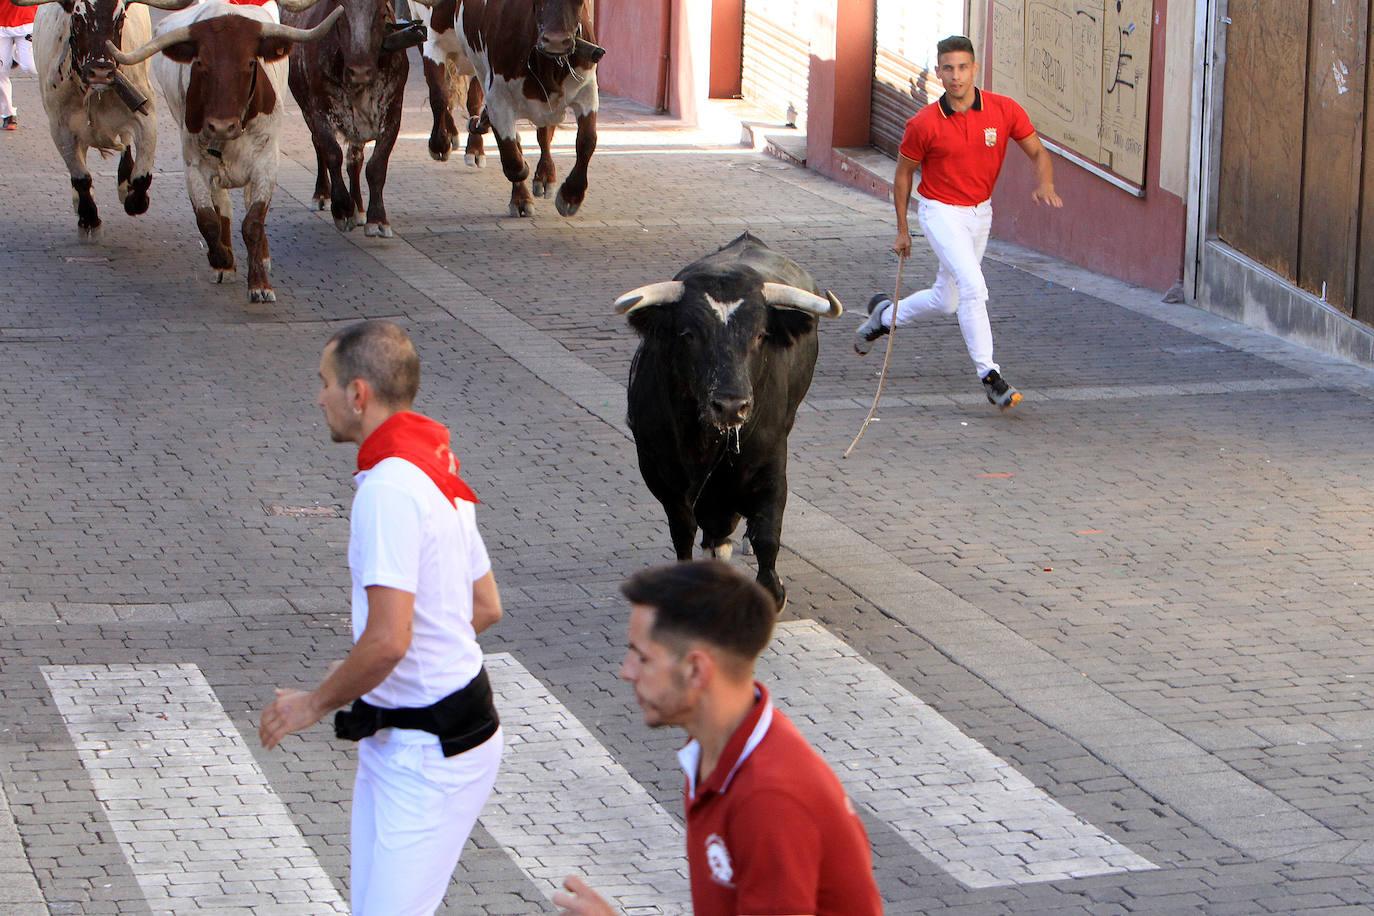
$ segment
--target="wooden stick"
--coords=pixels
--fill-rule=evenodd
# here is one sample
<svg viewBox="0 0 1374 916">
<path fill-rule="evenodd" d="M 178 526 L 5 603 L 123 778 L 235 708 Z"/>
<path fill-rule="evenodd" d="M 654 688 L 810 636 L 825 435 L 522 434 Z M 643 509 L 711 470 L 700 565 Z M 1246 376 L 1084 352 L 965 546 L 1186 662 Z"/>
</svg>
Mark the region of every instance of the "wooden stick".
<svg viewBox="0 0 1374 916">
<path fill-rule="evenodd" d="M 892 324 L 889 330 L 887 348 L 874 399 L 867 416 L 853 441 L 841 457 L 847 459 L 863 435 L 873 418 L 880 399 L 889 365 L 895 337 L 897 306 L 900 300 L 900 294 L 903 270 L 906 256 L 899 256 L 896 284 L 892 301 L 893 313 Z"/>
</svg>

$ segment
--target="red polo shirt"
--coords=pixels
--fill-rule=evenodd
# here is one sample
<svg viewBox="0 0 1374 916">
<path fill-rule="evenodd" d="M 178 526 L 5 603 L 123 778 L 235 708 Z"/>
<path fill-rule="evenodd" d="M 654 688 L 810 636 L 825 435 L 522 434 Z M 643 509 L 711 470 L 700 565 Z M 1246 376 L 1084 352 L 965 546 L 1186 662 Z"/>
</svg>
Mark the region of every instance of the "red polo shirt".
<svg viewBox="0 0 1374 916">
<path fill-rule="evenodd" d="M 882 903 L 873 878 L 869 840 L 837 777 L 783 714 L 772 706 L 767 690 L 756 683 L 757 700 L 747 717 L 732 735 L 718 764 L 701 785 L 696 785 L 701 747 L 693 740 L 678 755 L 686 775 L 687 851 L 695 916 L 776 916 L 780 914 L 813 914 L 817 916 L 882 916 Z"/>
<path fill-rule="evenodd" d="M 974 105 L 966 112 L 954 112 L 945 96 L 924 108 L 908 121 L 900 148 L 902 156 L 921 163 L 921 178 L 917 191 L 922 197 L 958 206 L 973 206 L 989 199 L 1003 164 L 1009 140 L 1021 141 L 1035 132 L 1025 110 L 1013 99 L 975 89 Z"/>
</svg>

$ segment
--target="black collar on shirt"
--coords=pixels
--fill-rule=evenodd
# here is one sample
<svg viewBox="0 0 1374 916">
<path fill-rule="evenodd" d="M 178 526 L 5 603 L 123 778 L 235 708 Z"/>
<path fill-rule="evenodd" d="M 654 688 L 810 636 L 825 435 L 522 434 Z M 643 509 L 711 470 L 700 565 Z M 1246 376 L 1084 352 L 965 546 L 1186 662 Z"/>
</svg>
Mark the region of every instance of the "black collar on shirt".
<svg viewBox="0 0 1374 916">
<path fill-rule="evenodd" d="M 946 118 L 951 117 L 956 113 L 950 104 L 946 93 L 940 97 L 938 103 L 942 113 Z M 969 110 L 977 110 L 981 111 L 983 108 L 983 102 L 981 92 L 977 87 L 974 87 L 975 96 L 973 104 Z"/>
</svg>

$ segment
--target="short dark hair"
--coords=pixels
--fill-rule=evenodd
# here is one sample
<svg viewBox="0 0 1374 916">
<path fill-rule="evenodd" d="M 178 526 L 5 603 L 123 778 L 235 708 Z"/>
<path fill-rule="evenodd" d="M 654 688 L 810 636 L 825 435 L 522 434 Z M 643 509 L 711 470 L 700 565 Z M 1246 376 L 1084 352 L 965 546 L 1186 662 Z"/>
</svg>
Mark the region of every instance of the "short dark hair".
<svg viewBox="0 0 1374 916">
<path fill-rule="evenodd" d="M 335 334 L 328 343 L 334 345 L 332 364 L 340 386 L 346 386 L 359 377 L 367 381 L 380 401 L 388 407 L 408 408 L 413 403 L 419 388 L 420 368 L 418 355 L 408 335 L 396 323 L 385 320 L 369 320 L 352 325 Z"/>
<path fill-rule="evenodd" d="M 976 61 L 976 56 L 972 42 L 968 37 L 960 35 L 952 35 L 941 40 L 937 44 L 937 58 L 943 54 L 955 52 L 966 52 L 973 56 Z"/>
<path fill-rule="evenodd" d="M 698 560 L 645 569 L 629 577 L 621 586 L 621 592 L 631 603 L 655 608 L 651 638 L 674 647 L 681 654 L 690 642 L 699 640 L 735 656 L 743 662 L 753 663 L 769 642 L 777 614 L 774 598 L 751 578 L 721 560 Z"/>
</svg>

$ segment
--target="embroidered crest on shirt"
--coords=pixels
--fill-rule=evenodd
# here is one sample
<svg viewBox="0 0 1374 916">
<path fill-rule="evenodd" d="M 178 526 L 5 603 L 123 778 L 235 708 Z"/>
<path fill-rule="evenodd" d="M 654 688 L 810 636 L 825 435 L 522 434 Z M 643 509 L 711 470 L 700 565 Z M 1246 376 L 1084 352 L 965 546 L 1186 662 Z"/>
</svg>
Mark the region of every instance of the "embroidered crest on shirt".
<svg viewBox="0 0 1374 916">
<path fill-rule="evenodd" d="M 987 147 L 994 147 L 997 142 L 997 128 L 985 128 L 984 135 L 985 143 Z"/>
<path fill-rule="evenodd" d="M 724 841 L 718 834 L 710 834 L 706 841 L 706 858 L 711 871 L 712 878 L 717 883 L 727 887 L 732 887 L 733 869 L 729 853 Z"/>
</svg>

